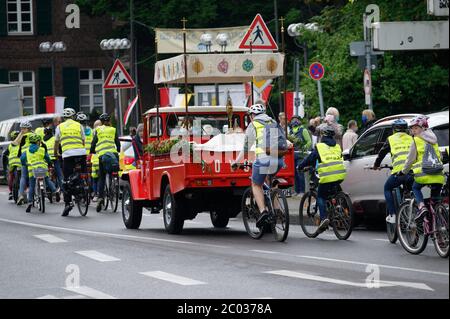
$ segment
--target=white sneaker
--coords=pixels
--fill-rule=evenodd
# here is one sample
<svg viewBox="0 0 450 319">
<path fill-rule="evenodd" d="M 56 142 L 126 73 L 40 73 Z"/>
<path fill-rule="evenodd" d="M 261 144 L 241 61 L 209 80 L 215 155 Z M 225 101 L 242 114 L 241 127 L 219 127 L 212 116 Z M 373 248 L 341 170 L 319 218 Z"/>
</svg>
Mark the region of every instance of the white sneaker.
<svg viewBox="0 0 450 319">
<path fill-rule="evenodd" d="M 388 223 L 395 224 L 396 222 L 396 216 L 394 215 L 388 215 L 386 218 L 386 222 Z"/>
</svg>

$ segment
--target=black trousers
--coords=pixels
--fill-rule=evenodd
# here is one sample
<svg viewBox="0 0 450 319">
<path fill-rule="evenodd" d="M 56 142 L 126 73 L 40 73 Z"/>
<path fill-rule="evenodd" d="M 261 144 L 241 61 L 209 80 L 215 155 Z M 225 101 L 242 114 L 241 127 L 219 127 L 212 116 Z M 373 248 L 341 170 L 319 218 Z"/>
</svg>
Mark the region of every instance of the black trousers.
<svg viewBox="0 0 450 319">
<path fill-rule="evenodd" d="M 104 198 L 105 189 L 106 177 L 107 173 L 104 168 L 103 161 L 103 156 L 100 156 L 99 158 L 99 162 L 98 181 L 98 188 L 99 198 Z M 115 154 L 116 157 L 119 161 L 119 155 L 117 154 Z"/>
<path fill-rule="evenodd" d="M 81 156 L 75 156 L 67 157 L 63 159 L 63 169 L 64 181 L 66 184 L 69 178 L 74 172 L 75 168 L 77 164 L 80 164 L 81 168 L 81 172 L 84 173 L 87 171 L 87 157 L 88 156 L 85 155 Z M 72 200 L 72 193 L 70 192 L 70 188 L 65 185 L 64 190 L 64 202 L 69 204 Z"/>
</svg>

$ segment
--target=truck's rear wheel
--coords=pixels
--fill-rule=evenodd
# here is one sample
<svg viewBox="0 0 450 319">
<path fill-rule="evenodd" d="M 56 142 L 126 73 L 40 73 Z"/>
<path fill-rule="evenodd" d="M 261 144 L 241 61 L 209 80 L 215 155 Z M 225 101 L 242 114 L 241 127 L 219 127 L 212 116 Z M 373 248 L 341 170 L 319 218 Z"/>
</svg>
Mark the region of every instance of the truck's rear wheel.
<svg viewBox="0 0 450 319">
<path fill-rule="evenodd" d="M 217 228 L 224 228 L 228 225 L 229 221 L 229 217 L 226 215 L 226 211 L 211 211 L 210 214 L 211 221 L 214 227 Z"/>
<path fill-rule="evenodd" d="M 142 218 L 143 207 L 136 201 L 132 199 L 132 194 L 130 184 L 126 184 L 123 188 L 122 203 L 122 215 L 125 226 L 129 229 L 138 229 L 140 225 Z"/>
<path fill-rule="evenodd" d="M 170 186 L 171 185 L 167 185 L 164 193 L 163 200 L 163 214 L 164 224 L 166 229 L 169 234 L 179 234 L 182 232 L 184 224 L 184 219 L 182 207 L 183 207 L 182 203 L 180 198 L 171 193 Z"/>
</svg>

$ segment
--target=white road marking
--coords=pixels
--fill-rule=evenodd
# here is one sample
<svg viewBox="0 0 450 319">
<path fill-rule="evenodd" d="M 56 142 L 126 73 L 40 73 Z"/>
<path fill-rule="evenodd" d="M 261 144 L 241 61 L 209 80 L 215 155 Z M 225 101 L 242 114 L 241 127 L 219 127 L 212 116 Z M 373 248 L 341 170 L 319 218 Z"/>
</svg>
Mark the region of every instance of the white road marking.
<svg viewBox="0 0 450 319">
<path fill-rule="evenodd" d="M 33 236 L 39 239 L 40 239 L 49 243 L 63 243 L 68 242 L 65 240 L 50 234 L 42 234 L 40 235 L 35 235 Z"/>
<path fill-rule="evenodd" d="M 52 295 L 46 295 L 41 297 L 35 298 L 38 299 L 58 299 L 58 298 Z"/>
<path fill-rule="evenodd" d="M 421 283 L 400 282 L 388 281 L 380 281 L 370 282 L 370 286 L 366 283 L 353 282 L 344 280 L 337 279 L 314 275 L 297 272 L 286 270 L 279 270 L 275 271 L 269 271 L 265 273 L 283 276 L 302 279 L 322 282 L 327 283 L 357 287 L 362 288 L 373 289 L 374 287 L 375 284 L 377 288 L 400 286 L 411 288 L 419 289 L 423 290 L 434 291 L 434 290 L 425 284 Z"/>
<path fill-rule="evenodd" d="M 249 251 L 260 253 L 271 254 L 278 254 L 286 256 L 293 257 L 308 259 L 312 259 L 331 262 L 335 262 L 351 264 L 358 265 L 366 266 L 376 264 L 378 267 L 383 268 L 401 270 L 414 272 L 425 273 L 436 275 L 449 276 L 449 273 L 426 270 L 413 268 L 408 268 L 396 266 L 373 263 L 361 262 L 346 260 L 335 259 L 322 257 L 310 256 L 306 256 L 290 254 L 275 251 L 253 250 Z"/>
<path fill-rule="evenodd" d="M 189 278 L 176 275 L 160 271 L 152 271 L 148 272 L 141 272 L 140 274 L 158 279 L 167 281 L 181 285 L 200 285 L 205 284 L 207 283 L 195 280 Z"/>
<path fill-rule="evenodd" d="M 81 286 L 79 287 L 63 287 L 63 289 L 82 295 L 92 298 L 97 299 L 117 299 L 114 297 L 109 295 L 102 292 L 86 286 Z"/>
<path fill-rule="evenodd" d="M 120 259 L 112 256 L 109 256 L 100 252 L 93 250 L 89 250 L 91 251 L 76 251 L 75 253 L 79 254 L 83 256 L 87 257 L 100 262 L 107 262 L 116 261 L 120 261 Z"/>
<path fill-rule="evenodd" d="M 140 240 L 162 242 L 171 243 L 200 246 L 218 248 L 226 249 L 230 247 L 226 246 L 200 243 L 189 241 L 183 241 L 166 239 L 150 237 L 144 237 L 138 236 L 109 233 L 77 229 L 45 225 L 18 221 L 0 218 L 1 222 L 26 226 L 31 227 L 39 228 L 49 230 L 64 231 L 74 233 L 88 234 L 102 236 L 106 237 L 123 239 L 130 240 Z"/>
<path fill-rule="evenodd" d="M 389 242 L 391 242 L 387 239 L 371 239 L 375 241 Z M 427 247 L 434 247 L 434 245 L 432 244 L 427 244 Z"/>
</svg>

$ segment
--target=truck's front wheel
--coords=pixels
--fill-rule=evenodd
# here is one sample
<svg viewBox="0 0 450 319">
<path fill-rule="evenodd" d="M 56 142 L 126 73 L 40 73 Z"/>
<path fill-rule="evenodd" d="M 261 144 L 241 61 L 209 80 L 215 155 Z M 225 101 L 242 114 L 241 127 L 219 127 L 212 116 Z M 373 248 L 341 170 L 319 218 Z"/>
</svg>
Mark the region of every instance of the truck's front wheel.
<svg viewBox="0 0 450 319">
<path fill-rule="evenodd" d="M 126 184 L 123 189 L 122 200 L 122 215 L 125 226 L 129 229 L 138 229 L 140 225 L 142 218 L 143 207 L 136 201 L 133 200 L 132 195 L 130 184 Z"/>
<path fill-rule="evenodd" d="M 169 234 L 181 234 L 184 224 L 184 219 L 182 207 L 181 199 L 172 194 L 170 189 L 170 185 L 167 185 L 164 193 L 163 200 L 163 210 L 164 224 L 166 229 Z"/>
<path fill-rule="evenodd" d="M 228 225 L 229 221 L 229 217 L 226 215 L 226 211 L 211 211 L 210 214 L 211 221 L 214 227 L 217 228 L 224 228 Z"/>
</svg>

